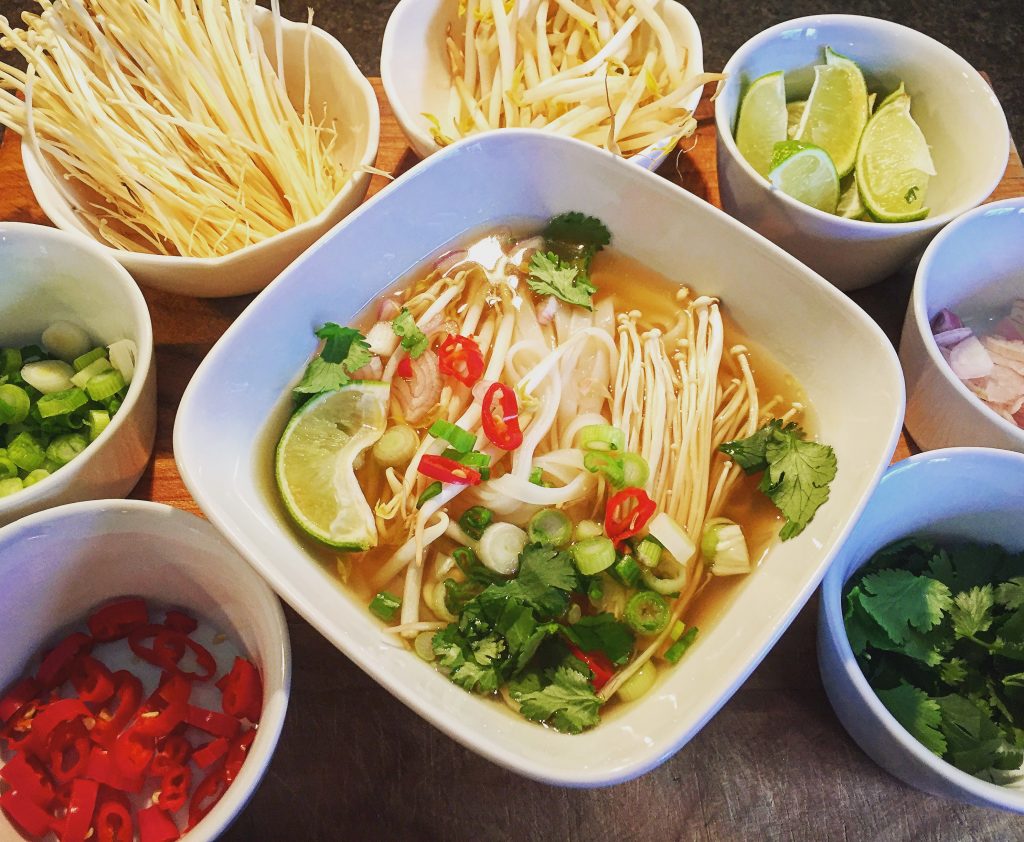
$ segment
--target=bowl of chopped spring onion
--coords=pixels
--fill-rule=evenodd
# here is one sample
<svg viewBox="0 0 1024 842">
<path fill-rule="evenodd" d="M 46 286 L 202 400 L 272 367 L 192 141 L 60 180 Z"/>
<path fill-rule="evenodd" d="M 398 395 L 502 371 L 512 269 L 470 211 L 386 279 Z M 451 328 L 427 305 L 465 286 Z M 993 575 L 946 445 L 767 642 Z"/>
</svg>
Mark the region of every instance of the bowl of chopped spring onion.
<svg viewBox="0 0 1024 842">
<path fill-rule="evenodd" d="M 852 533 L 823 579 L 819 613 L 818 656 L 824 686 L 835 712 L 848 733 L 876 763 L 911 786 L 936 795 L 988 807 L 1024 812 L 1024 748 L 1020 665 L 1024 650 L 1024 605 L 1019 596 L 1024 577 L 1024 454 L 985 448 L 949 448 L 918 454 L 891 467 L 885 474 Z"/>
<path fill-rule="evenodd" d="M 0 122 L 23 136 L 22 158 L 35 198 L 55 226 L 100 244 L 144 286 L 197 297 L 224 297 L 256 292 L 362 201 L 369 183 L 379 139 L 379 110 L 373 90 L 341 43 L 310 21 L 292 22 L 250 0 L 231 0 L 223 4 L 174 4 L 140 7 L 129 0 L 101 0 L 86 5 L 59 3 L 4 40 L 36 71 L 26 76 L 0 62 L 0 84 L 21 93 L 24 99 L 0 98 Z M 75 81 L 64 86 L 62 72 L 52 69 L 68 65 Z M 139 54 L 150 60 L 145 73 L 136 72 Z"/>
<path fill-rule="evenodd" d="M 0 226 L 0 263 L 4 268 L 0 294 L 0 526 L 28 514 L 72 501 L 126 496 L 142 474 L 152 449 L 156 425 L 155 374 L 152 365 L 152 328 L 143 296 L 127 272 L 99 247 L 48 227 L 4 222 Z"/>
</svg>

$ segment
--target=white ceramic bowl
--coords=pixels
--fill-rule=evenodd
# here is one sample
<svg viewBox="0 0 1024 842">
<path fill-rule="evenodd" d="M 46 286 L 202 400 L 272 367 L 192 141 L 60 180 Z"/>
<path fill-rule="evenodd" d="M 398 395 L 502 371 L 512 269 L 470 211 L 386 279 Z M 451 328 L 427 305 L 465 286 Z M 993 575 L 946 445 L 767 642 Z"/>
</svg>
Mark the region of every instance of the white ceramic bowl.
<svg viewBox="0 0 1024 842">
<path fill-rule="evenodd" d="M 953 372 L 933 340 L 929 320 L 945 307 L 959 314 L 984 315 L 1000 311 L 1017 298 L 1024 298 L 1024 197 L 984 205 L 954 221 L 932 241 L 920 262 L 902 333 L 900 355 L 907 382 L 907 428 L 916 443 L 924 450 L 955 446 L 981 446 L 1024 452 L 1024 430 L 1003 418 L 978 398 Z"/>
<path fill-rule="evenodd" d="M 729 59 L 724 71 L 729 78 L 716 102 L 717 160 L 722 205 L 729 213 L 772 240 L 843 290 L 855 290 L 887 277 L 918 253 L 935 233 L 956 216 L 984 201 L 998 184 L 1006 168 L 1009 151 L 1009 132 L 1003 111 L 989 85 L 961 56 L 926 35 L 889 21 L 849 15 L 820 15 L 783 22 L 751 38 Z M 805 70 L 822 62 L 826 45 L 851 58 L 862 68 L 870 90 L 884 96 L 904 82 L 912 98 L 912 113 L 929 144 L 937 173 L 930 181 L 927 198 L 931 214 L 919 222 L 891 224 L 845 219 L 813 209 L 776 190 L 746 162 L 732 138 L 741 96 L 749 82 L 771 71 L 786 71 L 788 99 L 805 98 L 814 76 Z"/>
<path fill-rule="evenodd" d="M 211 525 L 200 518 L 165 505 L 140 501 L 101 500 L 69 505 L 42 513 L 0 530 L 0 640 L 0 688 L 14 682 L 41 648 L 84 621 L 94 606 L 126 594 L 189 610 L 227 635 L 259 667 L 264 685 L 263 711 L 255 739 L 238 776 L 206 817 L 182 839 L 198 842 L 215 839 L 244 807 L 260 782 L 278 741 L 286 712 L 290 681 L 290 644 L 283 611 L 272 591 Z M 0 842 L 23 839 L 0 813 Z"/>
<path fill-rule="evenodd" d="M 930 752 L 905 730 L 882 704 L 864 676 L 849 645 L 843 620 L 842 591 L 846 582 L 878 549 L 900 538 L 915 534 L 999 544 L 1014 551 L 1024 550 L 1024 481 L 1024 455 L 978 448 L 954 448 L 916 455 L 889 468 L 852 532 L 836 556 L 823 581 L 819 613 L 818 652 L 822 679 L 832 706 L 846 730 L 875 762 L 907 783 L 932 794 L 958 799 L 977 805 L 1024 812 L 1024 792 L 980 780 L 960 770 Z"/>
<path fill-rule="evenodd" d="M 424 159 L 440 148 L 433 138 L 425 114 L 441 115 L 447 112 L 451 79 L 445 47 L 446 28 L 457 20 L 458 0 L 401 0 L 393 10 L 386 27 L 381 48 L 381 80 L 394 116 L 415 153 Z M 687 51 L 689 75 L 703 73 L 703 49 L 699 29 L 689 10 L 676 0 L 665 0 L 660 11 L 678 47 Z M 658 142 L 629 158 L 650 171 L 657 169 L 672 149 L 664 142 Z M 698 89 L 683 104 L 693 112 L 702 94 Z"/>
<path fill-rule="evenodd" d="M 749 674 L 810 595 L 892 454 L 902 421 L 903 383 L 895 353 L 877 326 L 848 299 L 789 256 L 710 205 L 657 176 L 582 142 L 511 128 L 469 138 L 428 158 L 361 208 L 278 279 L 235 322 L 199 368 L 180 404 L 173 443 L 183 480 L 206 513 L 288 602 L 356 663 L 403 702 L 464 745 L 509 768 L 539 780 L 579 787 L 608 784 L 634 777 L 662 762 L 695 734 Z M 801 537 L 775 547 L 678 667 L 645 698 L 617 712 L 590 733 L 571 737 L 529 723 L 500 705 L 466 693 L 415 656 L 389 643 L 374 618 L 295 537 L 275 497 L 273 449 L 290 409 L 289 387 L 315 347 L 314 329 L 328 319 L 345 324 L 381 290 L 443 248 L 485 227 L 523 218 L 542 219 L 566 210 L 581 210 L 601 218 L 613 232 L 613 245 L 667 276 L 723 298 L 726 310 L 748 337 L 766 349 L 800 381 L 816 411 L 821 437 L 836 448 L 840 468 L 828 501 Z M 346 286 L 337 285 L 332 267 L 347 266 Z M 253 342 L 261 348 L 261 365 L 252 365 Z"/>
<path fill-rule="evenodd" d="M 326 118 L 338 120 L 339 142 L 331 155 L 336 164 L 352 171 L 352 175 L 328 206 L 311 220 L 228 255 L 214 258 L 167 256 L 125 251 L 107 246 L 76 214 L 54 186 L 50 168 L 45 169 L 27 143 L 22 145 L 23 164 L 36 201 L 55 225 L 80 237 L 95 241 L 131 273 L 140 284 L 174 293 L 199 297 L 223 297 L 251 293 L 262 289 L 297 256 L 363 201 L 371 175 L 362 168 L 375 163 L 379 138 L 379 110 L 374 91 L 343 46 L 333 36 L 313 26 L 309 49 L 311 103 L 326 102 Z M 302 104 L 306 24 L 282 20 L 283 47 L 286 84 L 291 102 Z M 256 8 L 257 27 L 264 37 L 270 62 L 277 62 L 270 11 Z"/>
<path fill-rule="evenodd" d="M 126 496 L 140 479 L 152 451 L 156 425 L 156 388 L 151 321 L 145 300 L 130 276 L 105 250 L 93 243 L 46 226 L 0 222 L 0 266 L 4 267 L 0 291 L 0 345 L 39 344 L 42 332 L 53 322 L 64 318 L 82 326 L 96 343 L 106 345 L 123 338 L 134 340 L 137 349 L 136 370 L 125 400 L 105 430 L 77 458 L 42 481 L 0 500 L 0 526 L 36 511 L 74 501 Z"/>
</svg>

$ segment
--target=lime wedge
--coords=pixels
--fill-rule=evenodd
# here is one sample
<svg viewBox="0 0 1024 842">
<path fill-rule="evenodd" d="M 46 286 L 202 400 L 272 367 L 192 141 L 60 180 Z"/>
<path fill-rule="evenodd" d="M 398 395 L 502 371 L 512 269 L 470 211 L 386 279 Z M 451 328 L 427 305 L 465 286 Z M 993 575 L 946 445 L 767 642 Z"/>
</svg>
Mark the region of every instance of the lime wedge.
<svg viewBox="0 0 1024 842">
<path fill-rule="evenodd" d="M 800 123 L 804 109 L 806 105 L 806 99 L 787 103 L 787 139 L 794 139 Z"/>
<path fill-rule="evenodd" d="M 750 165 L 761 175 L 767 175 L 774 144 L 786 139 L 787 114 L 783 73 L 779 71 L 758 78 L 750 86 L 741 103 L 735 135 L 738 149 Z"/>
<path fill-rule="evenodd" d="M 312 399 L 293 416 L 285 428 L 276 450 L 275 473 L 281 496 L 290 514 L 303 531 L 325 544 L 345 550 L 364 550 L 376 544 L 377 534 L 374 516 L 357 482 L 353 465 L 357 457 L 380 438 L 386 427 L 390 387 L 384 383 L 366 381 L 352 383 Z"/>
<path fill-rule="evenodd" d="M 881 222 L 902 222 L 926 218 L 929 210 L 924 204 L 930 176 L 935 175 L 935 170 L 926 139 L 911 115 L 911 97 L 905 93 L 897 93 L 887 98 L 871 118 L 864 131 L 856 161 L 856 179 L 861 196 L 872 217 Z"/>
<path fill-rule="evenodd" d="M 828 152 L 834 163 L 840 177 L 847 175 L 854 167 L 859 141 L 868 118 L 868 96 L 865 81 L 859 67 L 852 61 L 826 48 L 826 65 L 815 66 L 815 78 L 794 139 L 821 147 Z"/>
<path fill-rule="evenodd" d="M 839 197 L 839 178 L 835 167 L 828 153 L 820 147 L 794 140 L 786 140 L 775 145 L 768 177 L 773 186 L 801 202 L 828 213 L 835 213 Z"/>
<path fill-rule="evenodd" d="M 867 214 L 867 210 L 861 198 L 856 182 L 855 174 L 852 173 L 840 181 L 840 195 L 835 215 L 852 219 L 860 219 Z"/>
</svg>

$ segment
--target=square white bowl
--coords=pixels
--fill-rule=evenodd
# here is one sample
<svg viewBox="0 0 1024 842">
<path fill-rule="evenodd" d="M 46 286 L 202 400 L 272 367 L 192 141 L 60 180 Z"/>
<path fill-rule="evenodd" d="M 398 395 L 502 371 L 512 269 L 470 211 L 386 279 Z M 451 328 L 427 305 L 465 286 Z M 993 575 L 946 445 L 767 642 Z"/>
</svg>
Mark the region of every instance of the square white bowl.
<svg viewBox="0 0 1024 842">
<path fill-rule="evenodd" d="M 903 415 L 903 381 L 895 352 L 878 327 L 842 294 L 784 252 L 713 207 L 663 179 L 580 142 L 527 131 L 503 130 L 471 138 L 431 156 L 340 224 L 267 288 L 229 329 L 197 371 L 180 405 L 173 444 L 182 478 L 204 511 L 282 596 L 351 659 L 407 705 L 464 745 L 511 769 L 538 780 L 573 786 L 606 785 L 634 777 L 659 764 L 685 744 L 743 682 L 809 597 L 870 494 L 895 447 Z M 814 408 L 821 437 L 835 447 L 840 469 L 830 499 L 801 537 L 774 547 L 677 668 L 642 699 L 615 712 L 594 730 L 576 737 L 560 734 L 519 718 L 502 705 L 466 693 L 414 655 L 387 642 L 379 624 L 298 541 L 273 500 L 272 449 L 287 414 L 289 388 L 317 346 L 312 331 L 326 321 L 347 322 L 380 291 L 447 245 L 477 230 L 518 218 L 543 218 L 570 209 L 600 216 L 613 233 L 613 246 L 693 289 L 719 295 L 738 326 L 798 378 Z"/>
</svg>

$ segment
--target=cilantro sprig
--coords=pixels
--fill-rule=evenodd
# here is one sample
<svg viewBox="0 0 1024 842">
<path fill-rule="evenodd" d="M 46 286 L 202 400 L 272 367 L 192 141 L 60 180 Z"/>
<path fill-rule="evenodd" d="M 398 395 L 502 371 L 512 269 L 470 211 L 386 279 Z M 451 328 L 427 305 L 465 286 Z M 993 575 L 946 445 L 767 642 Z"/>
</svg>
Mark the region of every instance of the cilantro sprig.
<svg viewBox="0 0 1024 842">
<path fill-rule="evenodd" d="M 391 323 L 392 329 L 396 336 L 401 337 L 401 347 L 407 351 L 409 356 L 415 359 L 421 356 L 427 349 L 429 344 L 428 339 L 416 324 L 408 308 L 402 308 L 399 314 Z"/>
<path fill-rule="evenodd" d="M 837 473 L 837 461 L 833 448 L 820 443 L 806 440 L 804 431 L 795 423 L 784 424 L 780 419 L 773 419 L 748 438 L 723 443 L 718 449 L 728 455 L 748 474 L 763 473 L 758 489 L 768 496 L 787 519 L 779 534 L 783 541 L 799 534 L 813 518 L 817 510 L 829 499 L 829 486 Z"/>
<path fill-rule="evenodd" d="M 884 547 L 850 580 L 844 594 L 844 616 L 849 642 L 869 683 L 896 719 L 929 750 L 966 772 L 986 780 L 1000 782 L 1000 772 L 1019 768 L 1024 759 L 1024 553 L 1011 553 L 997 546 L 975 543 L 941 545 L 913 537 Z"/>
<path fill-rule="evenodd" d="M 590 281 L 589 272 L 594 255 L 611 242 L 611 235 L 606 226 L 596 218 L 575 211 L 557 215 L 549 220 L 542 232 L 545 242 L 545 250 L 534 253 L 529 266 L 528 286 L 539 295 L 552 295 L 567 303 L 593 310 L 592 297 L 598 290 Z"/>
<path fill-rule="evenodd" d="M 293 389 L 296 403 L 300 405 L 318 394 L 336 390 L 351 382 L 353 373 L 369 363 L 373 357 L 366 339 L 360 331 L 328 322 L 314 332 L 316 336 L 325 341 L 321 353 L 309 363 L 301 381 Z"/>
</svg>

